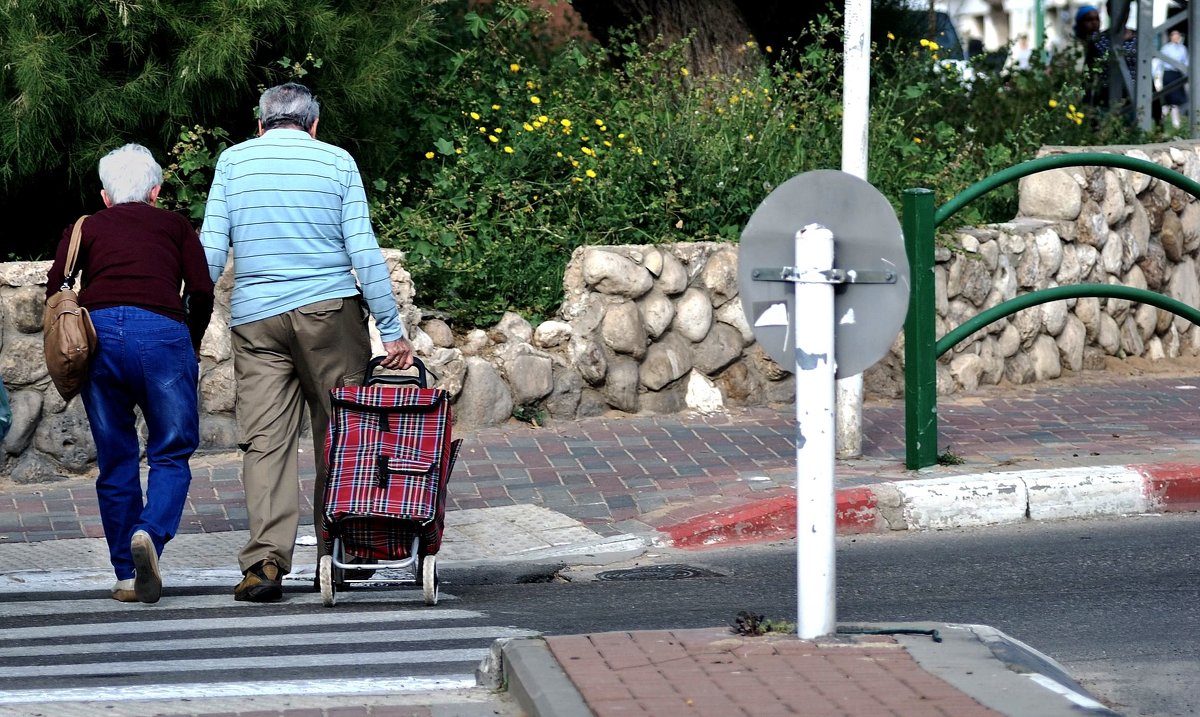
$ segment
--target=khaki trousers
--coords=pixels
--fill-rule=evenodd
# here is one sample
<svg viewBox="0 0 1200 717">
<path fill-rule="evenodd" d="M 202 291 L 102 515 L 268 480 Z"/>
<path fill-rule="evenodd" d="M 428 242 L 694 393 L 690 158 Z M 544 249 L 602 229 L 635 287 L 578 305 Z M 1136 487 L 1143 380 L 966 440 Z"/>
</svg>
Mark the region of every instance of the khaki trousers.
<svg viewBox="0 0 1200 717">
<path fill-rule="evenodd" d="M 250 537 L 238 556 L 243 573 L 260 560 L 273 559 L 284 574 L 290 572 L 299 518 L 298 453 L 304 406 L 309 410 L 316 470 L 314 521 L 320 545 L 320 528 L 323 518 L 326 477 L 325 444 L 330 408 L 329 392 L 332 388 L 360 383 L 371 355 L 369 336 L 359 298 L 324 300 L 275 316 L 231 328 L 237 391 L 236 416 L 243 454 L 243 478 Z"/>
</svg>

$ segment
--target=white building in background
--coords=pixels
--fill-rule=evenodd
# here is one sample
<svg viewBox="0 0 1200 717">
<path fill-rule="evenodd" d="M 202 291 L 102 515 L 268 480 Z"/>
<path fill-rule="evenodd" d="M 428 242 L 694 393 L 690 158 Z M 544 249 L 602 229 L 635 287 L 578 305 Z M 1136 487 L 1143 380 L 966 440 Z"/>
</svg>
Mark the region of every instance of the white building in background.
<svg viewBox="0 0 1200 717">
<path fill-rule="evenodd" d="M 934 3 L 936 8 L 945 12 L 953 19 L 964 45 L 972 38 L 981 40 L 985 49 L 990 51 L 1006 47 L 1014 43 L 1020 35 L 1025 34 L 1033 41 L 1035 34 L 1037 3 L 1033 0 L 942 0 Z M 1053 51 L 1068 46 L 1073 39 L 1073 24 L 1076 10 L 1083 5 L 1095 5 L 1100 11 L 1103 27 L 1108 27 L 1104 0 L 1042 0 L 1041 4 L 1044 17 L 1044 30 L 1047 47 Z M 1173 0 L 1152 0 L 1154 7 L 1154 22 L 1156 26 L 1164 22 L 1171 12 L 1181 9 L 1186 3 Z M 1129 14 L 1129 25 L 1136 28 L 1137 2 L 1133 2 Z"/>
</svg>

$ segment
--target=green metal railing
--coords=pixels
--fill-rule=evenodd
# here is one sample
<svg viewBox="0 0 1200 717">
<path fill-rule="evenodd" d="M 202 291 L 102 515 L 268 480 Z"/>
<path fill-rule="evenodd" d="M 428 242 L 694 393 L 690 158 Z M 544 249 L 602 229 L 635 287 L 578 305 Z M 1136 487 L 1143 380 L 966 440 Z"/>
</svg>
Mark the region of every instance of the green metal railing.
<svg viewBox="0 0 1200 717">
<path fill-rule="evenodd" d="M 1200 199 L 1200 183 L 1155 163 L 1122 155 L 1099 153 L 1080 153 L 1039 158 L 1003 170 L 969 187 L 935 211 L 933 192 L 927 189 L 909 189 L 902 197 L 903 229 L 911 273 L 909 308 L 904 328 L 906 440 L 906 466 L 912 470 L 937 464 L 937 423 L 936 364 L 938 358 L 966 338 L 995 321 L 1032 306 L 1057 300 L 1084 297 L 1117 298 L 1151 305 L 1183 317 L 1195 324 L 1200 324 L 1200 310 L 1155 292 L 1121 285 L 1089 284 L 1061 286 L 1027 293 L 980 313 L 939 339 L 935 337 L 934 241 L 936 228 L 972 201 L 996 188 L 1029 175 L 1058 168 L 1085 166 L 1115 167 L 1139 172 L 1163 180 Z"/>
</svg>

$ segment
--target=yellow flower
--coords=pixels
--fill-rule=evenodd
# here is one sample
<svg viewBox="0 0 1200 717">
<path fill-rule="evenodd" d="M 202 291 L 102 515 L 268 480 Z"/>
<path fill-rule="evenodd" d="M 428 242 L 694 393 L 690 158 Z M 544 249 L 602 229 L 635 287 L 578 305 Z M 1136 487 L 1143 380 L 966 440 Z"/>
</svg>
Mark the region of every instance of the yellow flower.
<svg viewBox="0 0 1200 717">
<path fill-rule="evenodd" d="M 922 142 L 921 138 L 917 137 L 914 137 L 913 139 L 914 143 L 920 144 Z"/>
<path fill-rule="evenodd" d="M 510 146 L 504 146 L 503 151 L 507 154 L 512 154 L 514 151 L 512 147 Z"/>
<path fill-rule="evenodd" d="M 589 140 L 589 136 L 585 135 L 581 135 L 578 139 L 582 142 L 585 142 Z"/>
<path fill-rule="evenodd" d="M 921 47 L 929 47 L 931 43 L 928 39 L 921 39 L 919 43 Z"/>
<path fill-rule="evenodd" d="M 515 73 L 520 71 L 520 65 L 516 63 L 511 63 L 509 67 L 510 71 Z"/>
<path fill-rule="evenodd" d="M 572 124 L 572 122 L 568 119 L 562 119 L 560 122 L 561 125 L 566 128 L 570 128 Z"/>
<path fill-rule="evenodd" d="M 483 126 L 480 126 L 478 129 L 480 133 L 485 133 L 487 132 L 487 128 Z"/>
<path fill-rule="evenodd" d="M 658 166 L 659 162 L 658 160 L 653 160 L 652 162 L 652 166 Z"/>
<path fill-rule="evenodd" d="M 594 119 L 594 124 L 599 127 L 604 125 L 604 124 L 603 120 L 599 119 Z"/>
<path fill-rule="evenodd" d="M 639 156 L 643 154 L 643 149 L 639 146 L 635 146 L 634 148 L 633 146 L 633 151 Z M 657 165 L 657 161 L 655 161 L 654 164 Z"/>
<path fill-rule="evenodd" d="M 1069 112 L 1073 113 L 1076 112 L 1076 107 L 1072 104 L 1068 104 L 1068 108 Z"/>
<path fill-rule="evenodd" d="M 625 133 L 619 133 L 618 135 L 618 139 L 623 139 L 626 137 Z"/>
<path fill-rule="evenodd" d="M 582 146 L 581 150 L 585 155 L 592 156 L 594 153 L 592 149 L 586 146 Z"/>
<path fill-rule="evenodd" d="M 480 119 L 480 115 L 476 112 L 471 112 L 469 116 L 470 116 L 472 120 L 478 121 Z"/>
<path fill-rule="evenodd" d="M 928 46 L 930 50 L 935 52 L 939 50 L 940 46 L 935 41 L 929 41 Z"/>
<path fill-rule="evenodd" d="M 768 54 L 773 53 L 773 49 L 772 46 L 768 45 L 765 49 Z"/>
<path fill-rule="evenodd" d="M 595 178 L 597 175 L 595 171 L 591 169 L 587 169 L 589 170 L 586 170 L 586 176 L 590 178 Z"/>
<path fill-rule="evenodd" d="M 541 100 L 538 96 L 532 96 L 531 95 L 530 100 L 531 103 L 536 105 L 540 104 Z"/>
<path fill-rule="evenodd" d="M 603 132 L 608 132 L 607 127 L 606 125 L 602 125 L 599 129 Z"/>
<path fill-rule="evenodd" d="M 1051 108 L 1055 108 L 1059 105 L 1056 99 L 1051 98 L 1048 102 L 1048 106 Z"/>
<path fill-rule="evenodd" d="M 532 125 L 533 129 L 537 129 L 543 126 L 543 123 L 539 121 L 535 120 Z"/>
<path fill-rule="evenodd" d="M 523 128 L 528 132 L 532 132 L 535 128 L 530 124 L 527 122 L 523 124 Z"/>
<path fill-rule="evenodd" d="M 549 118 L 545 115 L 541 115 L 537 118 L 538 122 L 539 122 L 544 124 L 548 122 L 549 122 Z"/>
<path fill-rule="evenodd" d="M 436 156 L 435 155 L 433 151 L 429 151 L 424 154 L 426 159 L 432 159 Z"/>
<path fill-rule="evenodd" d="M 526 84 L 527 89 L 534 89 L 535 85 L 533 81 L 527 81 Z"/>
<path fill-rule="evenodd" d="M 557 157 L 561 158 L 563 157 L 563 153 L 560 151 L 556 152 L 556 154 Z"/>
<path fill-rule="evenodd" d="M 894 41 L 896 39 L 895 35 L 891 32 L 887 32 L 887 39 L 890 40 Z"/>
<path fill-rule="evenodd" d="M 612 143 L 609 141 L 606 140 L 602 143 L 607 147 L 612 147 Z"/>
<path fill-rule="evenodd" d="M 498 127 L 493 129 L 493 133 L 499 134 L 503 133 L 503 129 Z"/>
<path fill-rule="evenodd" d="M 494 104 L 490 106 L 493 111 L 497 111 L 501 109 L 501 106 L 498 104 Z"/>
<path fill-rule="evenodd" d="M 498 143 L 499 139 L 494 135 L 488 135 L 488 140 L 493 143 Z"/>
<path fill-rule="evenodd" d="M 685 67 L 681 68 L 680 69 L 680 74 L 686 78 L 689 74 L 689 70 Z"/>
<path fill-rule="evenodd" d="M 578 160 L 576 160 L 572 159 L 571 162 L 573 167 L 579 168 L 580 164 Z"/>
<path fill-rule="evenodd" d="M 463 149 L 460 147 L 455 149 L 455 153 L 457 154 L 461 154 L 463 153 Z"/>
<path fill-rule="evenodd" d="M 582 178 L 576 176 L 571 178 L 571 181 L 576 183 L 584 181 L 582 179 Z"/>
</svg>

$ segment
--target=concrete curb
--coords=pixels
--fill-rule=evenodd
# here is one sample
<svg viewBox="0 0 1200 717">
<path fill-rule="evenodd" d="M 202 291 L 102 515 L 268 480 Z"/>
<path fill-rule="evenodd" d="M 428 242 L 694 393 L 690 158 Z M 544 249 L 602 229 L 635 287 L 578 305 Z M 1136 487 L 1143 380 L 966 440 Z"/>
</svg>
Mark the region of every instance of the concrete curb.
<svg viewBox="0 0 1200 717">
<path fill-rule="evenodd" d="M 1149 513 L 1200 511 L 1200 464 L 1164 463 L 1046 469 L 975 474 L 890 482 L 839 490 L 836 495 L 836 531 L 842 535 L 899 530 L 930 530 L 1005 524 L 1035 520 L 1051 520 Z M 793 490 L 772 491 L 757 500 L 658 527 L 661 544 L 682 548 L 699 548 L 793 538 L 796 531 L 796 496 Z"/>
<path fill-rule="evenodd" d="M 544 639 L 539 638 L 509 639 L 501 647 L 501 668 L 508 691 L 516 700 L 519 706 L 531 717 L 591 717 L 592 713 L 583 698 L 551 652 Z"/>
</svg>

